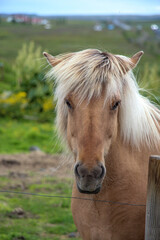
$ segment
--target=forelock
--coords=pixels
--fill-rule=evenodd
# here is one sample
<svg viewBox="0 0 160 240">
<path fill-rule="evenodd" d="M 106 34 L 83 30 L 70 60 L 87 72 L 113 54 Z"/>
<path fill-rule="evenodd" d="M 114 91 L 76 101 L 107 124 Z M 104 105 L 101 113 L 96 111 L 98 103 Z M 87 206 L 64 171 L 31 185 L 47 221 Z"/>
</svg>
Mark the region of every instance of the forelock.
<svg viewBox="0 0 160 240">
<path fill-rule="evenodd" d="M 57 85 L 56 92 L 56 96 L 57 100 L 60 99 L 65 98 L 68 94 L 73 93 L 77 95 L 82 102 L 85 99 L 91 100 L 90 99 L 95 96 L 100 96 L 102 90 L 106 89 L 106 97 L 109 98 L 113 96 L 116 92 L 122 88 L 123 81 L 122 77 L 123 73 L 121 66 L 118 64 L 118 60 L 113 55 L 109 53 L 105 53 L 95 49 L 90 49 L 82 51 L 73 54 L 72 56 L 66 57 L 68 55 L 62 55 L 58 57 L 63 59 L 61 62 L 53 68 L 51 70 L 48 75 L 50 77 L 55 77 L 56 85 Z"/>
</svg>

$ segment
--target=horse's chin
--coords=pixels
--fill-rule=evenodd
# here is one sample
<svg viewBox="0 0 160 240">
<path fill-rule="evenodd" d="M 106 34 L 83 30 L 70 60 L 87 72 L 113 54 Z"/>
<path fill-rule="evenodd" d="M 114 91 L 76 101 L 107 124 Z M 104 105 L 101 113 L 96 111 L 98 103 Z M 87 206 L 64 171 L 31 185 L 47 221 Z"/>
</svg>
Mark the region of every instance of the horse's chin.
<svg viewBox="0 0 160 240">
<path fill-rule="evenodd" d="M 94 191 L 92 191 L 82 190 L 78 185 L 77 183 L 77 187 L 80 193 L 87 194 L 96 194 L 100 192 L 101 188 L 101 187 L 96 188 Z"/>
</svg>

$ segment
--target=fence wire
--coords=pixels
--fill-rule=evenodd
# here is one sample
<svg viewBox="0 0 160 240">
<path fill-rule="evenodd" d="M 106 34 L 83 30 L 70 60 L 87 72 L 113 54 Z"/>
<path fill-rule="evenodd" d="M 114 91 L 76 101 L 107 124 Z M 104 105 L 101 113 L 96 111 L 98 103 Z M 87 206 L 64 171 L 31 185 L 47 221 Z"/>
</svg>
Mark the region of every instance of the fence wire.
<svg viewBox="0 0 160 240">
<path fill-rule="evenodd" d="M 53 195 L 41 194 L 33 193 L 12 191 L 4 190 L 0 190 L 0 193 L 18 194 L 23 195 L 31 195 L 37 197 L 35 196 L 39 197 L 54 198 L 72 199 L 73 199 L 89 201 L 93 201 L 96 202 L 112 204 L 121 205 L 135 206 L 140 207 L 146 207 L 146 205 L 144 204 L 138 204 L 122 202 L 119 202 L 107 200 L 101 200 L 97 199 L 85 198 L 70 196 L 63 196 Z"/>
</svg>

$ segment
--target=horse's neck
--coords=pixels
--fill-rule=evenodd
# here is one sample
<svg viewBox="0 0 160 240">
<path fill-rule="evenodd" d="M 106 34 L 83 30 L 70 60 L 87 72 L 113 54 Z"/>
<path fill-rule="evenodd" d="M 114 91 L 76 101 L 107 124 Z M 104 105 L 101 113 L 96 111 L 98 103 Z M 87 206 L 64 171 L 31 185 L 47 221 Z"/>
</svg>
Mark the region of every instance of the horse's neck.
<svg viewBox="0 0 160 240">
<path fill-rule="evenodd" d="M 144 203 L 145 201 L 147 185 L 148 167 L 148 163 L 150 152 L 146 150 L 144 151 L 133 150 L 132 148 L 123 144 L 118 142 L 112 145 L 110 150 L 105 160 L 106 170 L 106 175 L 102 186 L 102 191 L 96 196 L 94 198 L 102 199 L 106 198 L 107 200 L 114 201 L 127 202 L 131 202 L 131 196 L 133 201 L 133 203 L 140 202 Z M 136 197 L 139 196 L 139 199 Z"/>
<path fill-rule="evenodd" d="M 142 176 L 147 177 L 148 170 L 148 166 L 149 156 L 154 153 L 146 148 L 145 148 L 138 150 L 130 146 L 126 145 L 120 141 L 116 141 L 111 147 L 107 157 L 106 156 L 105 163 L 106 161 L 107 178 L 106 176 L 107 185 L 113 184 L 113 183 L 118 181 L 126 178 L 127 180 L 138 177 L 141 175 Z M 155 151 L 154 154 L 158 154 Z"/>
</svg>

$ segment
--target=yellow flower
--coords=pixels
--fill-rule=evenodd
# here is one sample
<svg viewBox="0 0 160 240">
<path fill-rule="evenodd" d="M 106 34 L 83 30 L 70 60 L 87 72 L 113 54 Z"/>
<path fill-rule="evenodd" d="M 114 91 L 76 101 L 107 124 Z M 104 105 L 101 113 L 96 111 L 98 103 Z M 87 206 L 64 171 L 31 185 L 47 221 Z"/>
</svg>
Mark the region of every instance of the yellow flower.
<svg viewBox="0 0 160 240">
<path fill-rule="evenodd" d="M 53 108 L 54 108 L 52 99 L 46 99 L 44 103 L 43 104 L 43 110 L 46 111 L 53 110 Z"/>
<path fill-rule="evenodd" d="M 17 98 L 25 98 L 27 96 L 26 92 L 20 92 L 15 95 Z"/>
<path fill-rule="evenodd" d="M 10 95 L 8 98 L 4 98 L 3 94 L 0 95 L 0 103 L 9 104 L 9 105 L 13 105 L 17 103 L 27 104 L 28 100 L 27 102 L 26 96 L 27 96 L 26 92 L 18 92 L 20 93 Z"/>
</svg>

